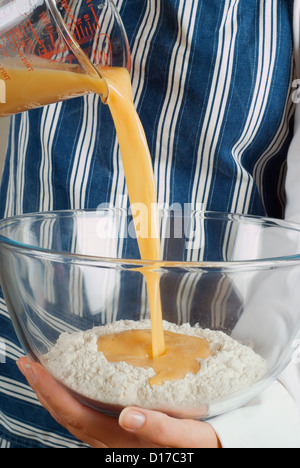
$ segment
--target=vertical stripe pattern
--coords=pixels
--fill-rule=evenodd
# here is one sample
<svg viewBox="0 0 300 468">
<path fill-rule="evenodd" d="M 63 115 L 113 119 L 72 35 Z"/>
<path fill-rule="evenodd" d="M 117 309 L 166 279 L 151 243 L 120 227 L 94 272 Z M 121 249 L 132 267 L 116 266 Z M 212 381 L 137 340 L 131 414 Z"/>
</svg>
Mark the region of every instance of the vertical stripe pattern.
<svg viewBox="0 0 300 468">
<path fill-rule="evenodd" d="M 287 0 L 152 0 L 144 1 L 118 0 L 116 3 L 125 24 L 132 52 L 132 79 L 134 100 L 149 142 L 158 189 L 159 204 L 166 206 L 190 204 L 191 209 L 201 205 L 206 210 L 284 217 L 284 191 L 287 152 L 292 136 L 294 108 L 291 98 L 293 74 L 292 23 L 291 2 Z M 75 208 L 97 208 L 98 204 L 109 203 L 126 209 L 128 199 L 121 157 L 115 131 L 109 111 L 98 96 L 90 95 L 22 114 L 13 117 L 0 194 L 0 217 L 7 217 L 22 213 Z M 16 369 L 15 362 L 23 352 L 14 332 L 5 303 L 0 297 L 0 339 L 5 341 L 6 363 L 0 365 L 0 447 L 84 447 L 48 416 Z M 193 298 L 199 285 L 207 280 L 205 275 L 186 274 L 177 286 L 174 302 L 182 314 L 178 321 L 188 320 L 195 305 Z M 222 305 L 228 301 L 238 301 L 232 285 L 222 276 L 214 288 L 211 303 L 211 327 L 225 326 Z M 83 271 L 70 276 L 68 295 L 85 289 L 87 277 Z M 59 332 L 65 325 L 48 313 L 37 310 L 40 319 Z M 49 300 L 54 300 L 55 271 L 46 270 L 49 285 L 46 291 Z M 75 18 L 83 15 L 87 6 L 83 0 L 73 1 Z M 41 234 L 46 245 L 51 244 L 51 228 L 44 224 Z M 79 316 L 83 315 L 81 296 L 77 293 L 72 304 Z M 222 254 L 226 257 L 231 248 L 231 232 L 227 231 Z M 118 319 L 118 304 L 112 302 L 107 312 L 110 319 Z M 189 260 L 203 260 L 203 251 L 192 251 Z M 122 252 L 123 244 L 111 244 L 112 253 Z M 109 284 L 99 277 L 98 293 Z M 125 290 L 119 281 L 118 292 L 121 301 Z M 163 287 L 167 287 L 172 278 L 165 277 Z M 27 325 L 36 333 L 36 324 L 31 322 Z M 141 285 L 141 296 L 146 294 L 145 286 Z"/>
</svg>

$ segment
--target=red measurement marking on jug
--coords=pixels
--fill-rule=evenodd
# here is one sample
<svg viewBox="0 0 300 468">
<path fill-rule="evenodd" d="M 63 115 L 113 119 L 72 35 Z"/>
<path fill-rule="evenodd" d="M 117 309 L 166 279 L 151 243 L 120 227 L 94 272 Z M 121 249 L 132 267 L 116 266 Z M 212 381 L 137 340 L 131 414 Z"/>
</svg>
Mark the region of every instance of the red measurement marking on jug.
<svg viewBox="0 0 300 468">
<path fill-rule="evenodd" d="M 0 33 L 0 56 L 7 57 L 13 57 L 18 54 L 26 68 L 31 72 L 30 56 L 36 56 L 48 60 L 50 63 L 61 60 L 72 63 L 75 58 L 70 47 L 66 34 L 60 33 L 50 11 L 46 8 L 38 14 L 35 19 L 36 23 L 29 18 L 30 8 L 29 0 L 22 1 L 22 10 L 13 0 L 5 1 L 1 0 L 0 3 L 5 6 L 5 11 L 12 17 L 18 16 L 22 20 L 15 23 L 4 32 Z M 83 16 L 76 18 L 67 0 L 63 0 L 57 5 L 60 11 L 64 20 L 62 21 L 61 30 L 66 27 L 69 33 L 95 65 L 108 66 L 112 66 L 112 48 L 110 38 L 106 33 L 103 33 L 96 12 L 93 0 L 86 0 L 87 7 Z M 3 9 L 0 9 L 3 15 Z"/>
<path fill-rule="evenodd" d="M 102 29 L 97 16 L 93 0 L 86 0 L 86 4 L 90 10 L 84 13 L 82 17 L 75 17 L 71 8 L 67 0 L 61 0 L 61 6 L 66 13 L 66 18 L 64 20 L 69 31 L 77 43 L 84 49 L 86 44 L 91 43 L 91 50 L 85 50 L 85 52 L 92 60 L 95 64 L 105 66 L 112 66 L 112 49 L 110 37 L 106 33 L 102 33 Z"/>
</svg>

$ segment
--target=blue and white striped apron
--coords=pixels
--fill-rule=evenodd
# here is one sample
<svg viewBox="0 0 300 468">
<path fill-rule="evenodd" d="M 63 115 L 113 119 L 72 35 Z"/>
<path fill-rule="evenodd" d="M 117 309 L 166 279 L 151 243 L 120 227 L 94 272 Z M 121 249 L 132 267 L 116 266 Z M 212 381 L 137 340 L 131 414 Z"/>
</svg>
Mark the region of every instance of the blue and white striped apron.
<svg viewBox="0 0 300 468">
<path fill-rule="evenodd" d="M 206 210 L 245 213 L 283 218 L 285 206 L 285 181 L 287 153 L 293 132 L 294 105 L 291 98 L 294 73 L 292 27 L 293 19 L 293 0 L 117 0 L 117 4 L 127 30 L 133 57 L 132 76 L 134 99 L 149 142 L 158 189 L 159 202 L 167 205 L 188 203 L 195 207 L 200 203 Z M 125 180 L 116 136 L 109 110 L 95 94 L 21 114 L 13 117 L 0 195 L 0 217 L 6 217 L 31 212 L 75 208 L 94 208 L 105 202 L 116 204 L 127 199 Z M 14 332 L 4 301 L 0 295 L 0 339 L 5 348 L 5 362 L 0 363 L 0 447 L 84 447 L 55 422 L 39 404 L 17 369 L 14 361 L 24 354 Z"/>
</svg>

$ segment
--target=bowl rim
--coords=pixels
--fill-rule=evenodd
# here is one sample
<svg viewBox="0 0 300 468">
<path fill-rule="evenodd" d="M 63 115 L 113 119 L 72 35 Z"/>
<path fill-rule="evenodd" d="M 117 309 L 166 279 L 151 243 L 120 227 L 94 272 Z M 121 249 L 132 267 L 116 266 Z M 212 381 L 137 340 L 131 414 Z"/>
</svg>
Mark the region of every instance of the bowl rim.
<svg viewBox="0 0 300 468">
<path fill-rule="evenodd" d="M 1 219 L 0 222 L 0 248 L 5 247 L 27 256 L 34 257 L 39 257 L 58 262 L 79 263 L 83 265 L 91 265 L 100 264 L 106 268 L 110 266 L 114 269 L 119 265 L 120 269 L 139 268 L 145 267 L 153 270 L 182 269 L 190 271 L 197 270 L 220 270 L 224 271 L 240 269 L 258 269 L 281 268 L 300 263 L 300 253 L 295 255 L 256 259 L 221 261 L 165 261 L 133 259 L 125 259 L 110 257 L 95 256 L 86 254 L 75 254 L 70 252 L 60 251 L 56 251 L 12 240 L 2 235 L 1 234 L 1 229 L 8 224 L 14 222 L 21 222 L 26 219 L 35 218 L 45 218 L 49 219 L 59 216 L 74 216 L 78 214 L 87 214 L 114 211 L 125 211 L 121 208 L 108 207 L 100 210 L 96 209 L 73 209 L 39 212 L 26 213 Z M 300 223 L 284 220 L 247 214 L 242 214 L 216 211 L 196 210 L 189 212 L 203 219 L 206 217 L 212 219 L 225 219 L 233 221 L 242 220 L 250 222 L 254 224 L 267 225 L 284 229 L 295 231 L 300 233 Z M 160 211 L 168 211 L 168 209 L 163 209 Z"/>
</svg>

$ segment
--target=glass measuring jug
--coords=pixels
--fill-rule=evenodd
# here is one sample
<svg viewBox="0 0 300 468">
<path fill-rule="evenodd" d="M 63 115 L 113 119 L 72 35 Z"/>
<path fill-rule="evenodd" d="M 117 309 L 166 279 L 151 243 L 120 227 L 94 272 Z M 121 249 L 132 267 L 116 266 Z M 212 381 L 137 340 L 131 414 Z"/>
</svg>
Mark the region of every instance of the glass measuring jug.
<svg viewBox="0 0 300 468">
<path fill-rule="evenodd" d="M 95 92 L 94 84 L 102 79 L 102 99 L 105 103 L 108 91 L 105 80 L 101 77 L 101 69 L 108 67 L 121 67 L 130 69 L 131 62 L 129 45 L 123 23 L 113 2 L 108 0 L 1 0 L 0 11 L 0 116 L 5 116 L 90 93 Z"/>
</svg>

